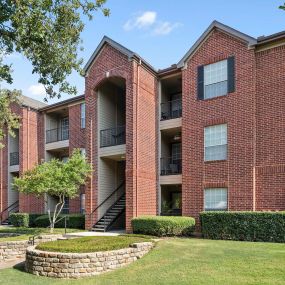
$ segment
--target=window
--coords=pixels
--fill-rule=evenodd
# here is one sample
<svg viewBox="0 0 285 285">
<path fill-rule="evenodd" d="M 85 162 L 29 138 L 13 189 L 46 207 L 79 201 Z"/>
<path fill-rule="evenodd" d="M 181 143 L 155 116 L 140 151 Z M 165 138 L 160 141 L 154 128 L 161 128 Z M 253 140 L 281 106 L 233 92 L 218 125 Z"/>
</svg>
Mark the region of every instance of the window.
<svg viewBox="0 0 285 285">
<path fill-rule="evenodd" d="M 204 160 L 206 161 L 223 160 L 227 159 L 227 124 L 220 124 L 222 125 L 217 125 L 206 127 L 204 129 Z"/>
<path fill-rule="evenodd" d="M 228 94 L 227 93 L 227 60 L 224 60 L 219 62 L 205 66 L 204 69 L 204 99 L 207 99 L 224 95 Z"/>
<path fill-rule="evenodd" d="M 85 158 L 86 158 L 86 149 L 85 148 L 81 148 L 80 151 L 81 155 Z"/>
<path fill-rule="evenodd" d="M 68 140 L 69 138 L 69 119 L 67 116 L 66 118 L 62 118 L 60 121 L 60 123 L 59 136 L 60 140 Z M 61 138 L 60 136 L 61 134 Z"/>
<path fill-rule="evenodd" d="M 213 210 L 227 210 L 227 188 L 209 188 L 204 190 L 204 208 L 206 211 Z"/>
<path fill-rule="evenodd" d="M 81 213 L 83 213 L 84 215 L 85 211 L 85 194 L 81 194 L 80 197 L 80 209 Z"/>
<path fill-rule="evenodd" d="M 80 105 L 81 115 L 81 128 L 85 128 L 85 112 L 86 106 L 85 108 L 85 103 L 83 103 Z"/>
<path fill-rule="evenodd" d="M 235 58 L 232 56 L 227 59 L 211 64 L 203 66 L 199 66 L 198 69 L 197 84 L 198 82 L 198 99 L 202 100 L 222 96 L 235 91 Z"/>
</svg>

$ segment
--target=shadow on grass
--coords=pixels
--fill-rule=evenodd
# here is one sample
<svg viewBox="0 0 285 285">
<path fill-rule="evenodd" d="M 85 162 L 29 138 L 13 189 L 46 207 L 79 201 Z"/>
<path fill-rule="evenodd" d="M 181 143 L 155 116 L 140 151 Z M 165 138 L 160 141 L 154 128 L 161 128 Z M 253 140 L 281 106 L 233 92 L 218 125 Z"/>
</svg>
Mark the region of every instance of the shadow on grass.
<svg viewBox="0 0 285 285">
<path fill-rule="evenodd" d="M 26 273 L 25 268 L 25 261 L 22 261 L 13 266 L 13 270 L 14 269 L 18 271 Z"/>
</svg>

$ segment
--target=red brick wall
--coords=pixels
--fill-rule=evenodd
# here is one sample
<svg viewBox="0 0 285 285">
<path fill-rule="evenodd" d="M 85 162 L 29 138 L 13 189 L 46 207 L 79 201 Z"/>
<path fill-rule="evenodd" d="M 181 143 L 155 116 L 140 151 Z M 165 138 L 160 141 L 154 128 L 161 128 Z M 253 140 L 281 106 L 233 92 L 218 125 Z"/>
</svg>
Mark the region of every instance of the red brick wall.
<svg viewBox="0 0 285 285">
<path fill-rule="evenodd" d="M 126 224 L 127 230 L 131 230 L 130 222 L 133 217 L 139 214 L 143 214 L 156 213 L 156 180 L 155 167 L 156 163 L 155 142 L 155 111 L 155 78 L 139 67 L 141 74 L 139 78 L 140 83 L 139 92 L 139 96 L 137 96 L 137 63 L 129 61 L 127 57 L 107 44 L 103 49 L 90 69 L 86 78 L 85 85 L 86 108 L 87 118 L 87 128 L 88 132 L 86 135 L 88 159 L 92 162 L 94 170 L 92 178 L 86 190 L 86 213 L 92 212 L 97 203 L 98 179 L 97 175 L 98 171 L 97 166 L 97 139 L 97 100 L 96 89 L 106 78 L 106 72 L 109 71 L 109 77 L 120 77 L 125 79 L 126 85 L 126 191 Z M 86 227 L 90 228 L 91 224 L 91 220 L 87 215 L 86 223 Z M 149 134 L 143 126 L 147 124 L 150 127 Z M 145 122 L 147 116 L 149 123 Z M 145 203 L 149 202 L 149 206 Z"/>
<path fill-rule="evenodd" d="M 5 146 L 4 148 L 0 149 L 0 213 L 8 207 L 8 146 L 7 148 L 8 143 L 8 139 L 7 134 L 6 136 L 2 142 Z M 2 221 L 3 220 L 7 218 L 7 213 L 3 213 Z"/>
<path fill-rule="evenodd" d="M 40 117 L 38 112 L 34 110 L 26 108 L 22 108 L 22 116 L 21 126 L 19 132 L 19 147 L 20 163 L 19 168 L 20 175 L 25 171 L 35 166 L 39 161 L 39 153 L 43 154 L 39 150 L 40 142 L 38 134 L 39 126 L 41 122 Z M 42 197 L 38 198 L 33 195 L 19 194 L 19 212 L 38 213 L 44 213 L 44 198 Z"/>
<path fill-rule="evenodd" d="M 228 206 L 230 210 L 253 210 L 253 173 L 252 168 L 253 162 L 253 131 L 254 107 L 253 103 L 255 91 L 255 74 L 254 70 L 255 60 L 253 50 L 248 50 L 247 45 L 215 29 L 212 33 L 187 63 L 187 68 L 182 72 L 183 92 L 182 144 L 183 176 L 182 192 L 183 200 L 183 215 L 190 215 L 198 219 L 199 214 L 204 208 L 204 187 L 228 187 Z M 207 100 L 197 100 L 197 67 L 228 58 L 230 56 L 235 56 L 236 80 L 236 91 L 228 95 Z M 204 162 L 204 126 L 227 123 L 228 129 L 228 161 Z"/>
<path fill-rule="evenodd" d="M 71 155 L 73 150 L 76 148 L 85 148 L 85 129 L 81 129 L 81 106 L 80 108 L 81 103 L 77 104 L 69 107 L 69 155 Z M 84 187 L 81 187 L 79 191 L 79 196 L 75 198 L 70 200 L 69 205 L 69 212 L 72 213 L 80 213 L 80 194 L 85 192 L 85 191 Z"/>
<path fill-rule="evenodd" d="M 268 50 L 261 51 L 256 53 L 257 83 L 256 97 L 257 97 L 257 165 L 256 190 L 256 210 L 285 210 L 285 128 L 285 98 L 284 94 L 285 86 L 285 45 Z"/>
</svg>

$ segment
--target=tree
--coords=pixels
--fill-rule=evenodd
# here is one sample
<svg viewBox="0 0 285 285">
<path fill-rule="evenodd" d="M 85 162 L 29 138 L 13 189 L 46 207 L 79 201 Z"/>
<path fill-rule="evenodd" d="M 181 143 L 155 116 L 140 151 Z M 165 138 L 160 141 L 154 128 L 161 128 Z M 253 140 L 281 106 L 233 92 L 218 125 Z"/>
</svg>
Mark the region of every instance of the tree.
<svg viewBox="0 0 285 285">
<path fill-rule="evenodd" d="M 6 130 L 7 130 L 7 133 L 14 137 L 15 135 L 14 130 L 18 128 L 20 124 L 19 121 L 20 118 L 14 113 L 13 113 L 11 109 L 11 105 L 14 103 L 18 104 L 20 99 L 20 92 L 15 90 L 11 91 L 4 89 L 5 90 L 0 90 L 0 149 L 4 146 L 3 141 L 5 137 L 6 133 Z"/>
<path fill-rule="evenodd" d="M 92 19 L 95 12 L 101 10 L 105 16 L 109 16 L 109 9 L 103 7 L 107 0 L 0 0 L 0 85 L 2 80 L 10 84 L 13 82 L 12 71 L 12 64 L 6 63 L 9 57 L 7 56 L 15 52 L 20 53 L 28 59 L 31 63 L 33 68 L 32 72 L 39 75 L 39 82 L 45 87 L 46 93 L 45 100 L 56 97 L 60 98 L 62 93 L 73 94 L 77 93 L 76 88 L 69 83 L 67 79 L 70 74 L 74 71 L 81 72 L 82 59 L 78 58 L 78 51 L 82 49 L 80 35 L 84 28 L 84 18 Z M 14 102 L 15 95 L 11 98 L 4 96 L 0 101 L 0 142 L 3 137 L 5 125 L 10 130 L 16 127 L 15 120 L 11 118 L 16 116 L 10 110 L 6 108 L 7 104 Z M 1 91 L 0 97 L 4 93 L 7 91 Z"/>
<path fill-rule="evenodd" d="M 285 10 L 285 2 L 284 4 L 279 6 L 280 9 Z"/>
<path fill-rule="evenodd" d="M 81 72 L 82 59 L 78 59 L 78 52 L 81 44 L 80 35 L 84 28 L 84 16 L 91 20 L 95 11 L 101 10 L 105 16 L 109 16 L 109 9 L 103 8 L 107 0 L 10 0 L 1 0 L 0 5 L 0 79 L 12 84 L 11 65 L 3 63 L 3 58 L 14 52 L 18 52 L 25 56 L 32 64 L 33 68 L 33 73 L 39 74 L 39 83 L 43 84 L 46 90 L 47 97 L 60 97 L 61 93 L 76 94 L 76 88 L 70 85 L 66 79 L 74 71 Z"/>
<path fill-rule="evenodd" d="M 90 164 L 86 160 L 77 148 L 72 155 L 66 163 L 57 159 L 52 159 L 51 161 L 42 163 L 27 171 L 19 178 L 15 178 L 14 185 L 18 191 L 27 194 L 33 194 L 37 196 L 49 195 L 58 197 L 58 203 L 56 204 L 54 209 L 48 209 L 51 234 L 63 208 L 66 198 L 74 198 L 78 196 L 80 186 L 84 184 L 87 178 L 90 177 L 92 169 Z"/>
</svg>

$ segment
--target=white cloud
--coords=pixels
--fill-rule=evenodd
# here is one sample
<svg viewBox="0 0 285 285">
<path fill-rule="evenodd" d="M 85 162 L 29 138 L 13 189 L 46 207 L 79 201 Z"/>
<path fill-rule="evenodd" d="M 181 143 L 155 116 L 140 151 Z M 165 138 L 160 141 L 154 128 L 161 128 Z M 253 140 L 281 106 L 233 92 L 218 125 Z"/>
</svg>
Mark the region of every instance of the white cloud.
<svg viewBox="0 0 285 285">
<path fill-rule="evenodd" d="M 181 26 L 182 26 L 182 24 L 177 22 L 176 23 L 172 23 L 167 21 L 163 21 L 157 20 L 157 13 L 153 11 L 148 11 L 137 14 L 126 22 L 123 27 L 125 31 L 130 31 L 136 29 L 144 29 L 149 31 L 151 35 L 158 36 L 163 35 L 167 35 L 173 31 L 175 29 Z"/>
<path fill-rule="evenodd" d="M 170 33 L 175 29 L 183 25 L 180 23 L 172 23 L 165 21 L 166 22 L 162 22 L 158 23 L 154 29 L 152 34 L 155 35 L 166 35 Z"/>
<path fill-rule="evenodd" d="M 137 15 L 137 16 L 130 19 L 124 24 L 123 28 L 127 31 L 129 31 L 136 28 L 140 29 L 144 28 L 149 27 L 155 23 L 156 19 L 157 13 L 153 11 L 147 11 Z"/>
<path fill-rule="evenodd" d="M 28 91 L 28 93 L 29 91 L 31 95 L 38 96 L 42 96 L 46 95 L 46 92 L 44 86 L 41 84 L 37 84 L 29 86 Z"/>
</svg>

